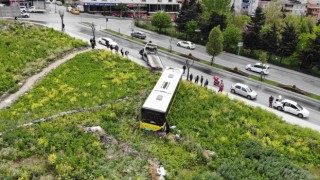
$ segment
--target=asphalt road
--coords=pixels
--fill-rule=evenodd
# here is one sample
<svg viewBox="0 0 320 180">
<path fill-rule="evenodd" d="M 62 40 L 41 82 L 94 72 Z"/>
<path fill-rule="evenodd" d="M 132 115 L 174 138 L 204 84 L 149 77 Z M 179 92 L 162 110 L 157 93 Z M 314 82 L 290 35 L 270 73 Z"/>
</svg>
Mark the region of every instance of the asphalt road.
<svg viewBox="0 0 320 180">
<path fill-rule="evenodd" d="M 292 99 L 304 106 L 310 111 L 310 117 L 300 121 L 307 121 L 315 124 L 320 125 L 320 118 L 318 118 L 320 114 L 320 101 L 313 101 L 305 97 L 277 88 L 272 87 L 259 82 L 248 79 L 244 77 L 231 74 L 221 70 L 197 63 L 195 63 L 191 69 L 190 73 L 194 75 L 203 75 L 205 79 L 208 79 L 211 86 L 213 83 L 212 76 L 217 75 L 224 80 L 225 86 L 225 91 L 230 91 L 231 84 L 238 82 L 245 83 L 258 93 L 258 99 L 253 101 L 259 104 L 267 106 L 268 104 L 268 97 L 271 95 L 275 96 L 280 95 L 284 98 Z M 64 21 L 66 25 L 66 33 L 89 42 L 89 40 L 92 36 L 91 28 L 81 25 L 80 22 L 92 22 L 96 25 L 96 37 L 104 36 L 108 36 L 117 41 L 121 48 L 130 52 L 130 56 L 139 64 L 146 66 L 145 62 L 141 60 L 141 58 L 138 52 L 142 45 L 120 38 L 111 35 L 100 31 L 105 28 L 106 23 L 104 18 L 106 17 L 90 15 L 82 15 L 78 16 L 65 12 L 64 17 Z M 31 14 L 29 21 L 36 22 L 57 29 L 61 29 L 61 20 L 58 13 L 54 13 L 50 14 Z M 235 67 L 242 67 L 236 64 L 237 62 L 244 65 L 252 61 L 247 58 L 239 58 L 235 56 L 224 53 L 216 59 L 216 63 L 225 62 L 224 66 Z M 109 18 L 108 24 L 108 28 L 126 34 L 130 34 L 131 20 L 122 20 Z M 178 57 L 165 53 L 160 53 L 160 56 L 163 62 L 164 66 L 180 67 L 180 69 L 185 62 L 185 58 Z M 189 50 L 175 46 L 175 40 L 173 40 L 172 46 L 175 51 L 187 54 L 190 52 L 194 55 L 202 59 L 209 58 L 211 61 L 211 57 L 204 53 L 204 47 L 198 46 L 196 51 Z M 151 32 L 147 34 L 147 40 L 151 40 L 161 46 L 165 47 L 170 45 L 168 38 Z M 293 75 L 291 76 L 301 76 L 309 80 L 315 78 L 310 78 L 306 75 L 295 75 L 299 73 L 292 71 Z M 270 75 L 277 71 L 275 67 L 271 66 L 271 70 Z M 315 79 L 314 84 L 320 85 L 319 79 Z M 275 78 L 278 82 L 284 75 Z M 287 70 L 280 70 L 283 73 L 288 74 Z M 292 77 L 291 80 L 294 81 L 299 78 Z M 295 116 L 288 115 L 290 117 L 295 118 Z M 99 48 L 105 48 L 100 45 Z M 225 56 L 228 60 L 223 59 Z"/>
</svg>

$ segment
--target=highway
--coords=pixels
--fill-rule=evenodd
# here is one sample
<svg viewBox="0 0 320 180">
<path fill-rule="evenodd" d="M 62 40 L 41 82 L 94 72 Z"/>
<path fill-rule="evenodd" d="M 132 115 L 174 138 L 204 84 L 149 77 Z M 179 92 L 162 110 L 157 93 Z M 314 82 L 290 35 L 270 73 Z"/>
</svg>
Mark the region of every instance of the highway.
<svg viewBox="0 0 320 180">
<path fill-rule="evenodd" d="M 299 119 L 299 121 L 306 121 L 320 126 L 320 102 L 298 94 L 294 93 L 259 82 L 202 64 L 195 62 L 190 71 L 194 76 L 199 75 L 203 75 L 205 79 L 209 79 L 209 84 L 213 86 L 213 76 L 217 75 L 224 81 L 225 87 L 225 91 L 229 91 L 232 84 L 239 82 L 249 85 L 254 90 L 258 93 L 258 98 L 254 102 L 263 106 L 268 106 L 268 99 L 271 94 L 275 97 L 281 94 L 283 98 L 295 100 L 310 111 L 310 117 L 307 119 Z M 66 12 L 64 14 L 65 29 L 67 33 L 74 37 L 79 38 L 88 42 L 92 35 L 92 31 L 90 27 L 85 26 L 80 22 L 92 22 L 96 25 L 96 37 L 107 36 L 115 40 L 124 51 L 128 50 L 133 60 L 142 65 L 147 66 L 141 58 L 138 51 L 144 46 L 135 42 L 117 37 L 101 31 L 106 27 L 106 20 L 104 16 L 86 15 L 77 16 Z M 271 66 L 270 75 L 266 78 L 285 84 L 295 84 L 300 88 L 302 84 L 307 84 L 303 86 L 308 88 L 304 90 L 318 92 L 320 92 L 320 82 L 319 78 L 310 77 L 301 73 L 281 68 L 275 66 Z M 29 19 L 25 20 L 38 23 L 60 30 L 61 28 L 61 20 L 58 13 L 50 13 L 46 14 L 31 14 Z M 248 63 L 255 62 L 253 60 L 226 53 L 223 53 L 216 58 L 216 63 L 229 67 L 237 67 L 240 69 Z M 115 31 L 129 35 L 132 30 L 132 20 L 114 18 L 109 17 L 107 27 Z M 191 53 L 196 57 L 210 61 L 211 57 L 205 53 L 204 47 L 198 45 L 196 50 L 190 50 L 178 47 L 174 44 L 179 40 L 173 39 L 172 44 L 173 50 L 186 54 Z M 171 54 L 160 52 L 160 57 L 163 62 L 164 66 L 178 67 L 181 68 L 185 62 L 184 58 L 175 56 Z M 170 44 L 168 37 L 151 32 L 147 32 L 147 41 L 151 40 L 152 42 L 164 47 L 168 47 Z M 296 119 L 295 115 L 288 115 L 284 112 L 288 118 Z M 106 48 L 101 45 L 98 45 L 99 48 Z M 308 85 L 310 80 L 310 90 Z"/>
</svg>

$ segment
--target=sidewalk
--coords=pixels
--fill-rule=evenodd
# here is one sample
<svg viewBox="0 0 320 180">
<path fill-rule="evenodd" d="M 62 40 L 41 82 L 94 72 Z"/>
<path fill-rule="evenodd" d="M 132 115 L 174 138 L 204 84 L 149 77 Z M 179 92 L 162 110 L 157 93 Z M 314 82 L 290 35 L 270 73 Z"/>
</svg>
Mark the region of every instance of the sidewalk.
<svg viewBox="0 0 320 180">
<path fill-rule="evenodd" d="M 320 126 L 309 122 L 303 119 L 298 118 L 293 115 L 268 107 L 269 106 L 259 104 L 254 101 L 247 99 L 238 95 L 234 94 L 225 91 L 221 94 L 228 96 L 228 97 L 233 100 L 234 99 L 242 101 L 246 104 L 250 106 L 256 107 L 260 107 L 260 108 L 271 112 L 282 118 L 282 120 L 289 124 L 296 125 L 306 128 L 309 128 L 316 131 L 320 132 Z M 218 90 L 218 87 L 214 87 L 209 85 L 208 88 L 208 89 L 216 92 L 217 94 Z M 186 80 L 186 76 L 183 76 L 182 79 L 185 80 Z"/>
</svg>

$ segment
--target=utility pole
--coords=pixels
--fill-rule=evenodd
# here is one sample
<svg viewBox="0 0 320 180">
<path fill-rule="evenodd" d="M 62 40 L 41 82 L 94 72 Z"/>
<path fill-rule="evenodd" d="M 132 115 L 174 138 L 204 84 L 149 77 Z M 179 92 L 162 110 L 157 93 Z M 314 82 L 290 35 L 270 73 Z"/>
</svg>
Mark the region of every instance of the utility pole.
<svg viewBox="0 0 320 180">
<path fill-rule="evenodd" d="M 64 33 L 65 25 L 63 21 L 64 15 L 64 11 L 63 10 L 59 10 L 59 14 L 61 19 L 62 26 L 62 30 Z"/>
</svg>

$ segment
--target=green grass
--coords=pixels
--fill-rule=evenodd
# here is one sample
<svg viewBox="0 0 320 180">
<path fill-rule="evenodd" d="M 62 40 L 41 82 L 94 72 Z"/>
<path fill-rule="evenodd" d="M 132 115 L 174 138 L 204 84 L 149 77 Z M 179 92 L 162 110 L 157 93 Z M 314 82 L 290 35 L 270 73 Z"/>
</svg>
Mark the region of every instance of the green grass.
<svg viewBox="0 0 320 180">
<path fill-rule="evenodd" d="M 73 38 L 62 32 L 53 30 L 54 29 L 41 26 L 35 25 L 18 21 L 14 21 L 0 20 L 0 35 L 1 39 L 0 44 L 0 96 L 7 91 L 13 92 L 18 89 L 18 83 L 23 81 L 27 78 L 36 73 L 53 61 L 59 58 L 64 54 L 74 49 L 77 49 L 88 46 L 85 42 Z"/>
<path fill-rule="evenodd" d="M 87 107 L 95 106 L 108 103 L 114 100 L 128 96 L 133 96 L 139 94 L 141 90 L 151 88 L 155 78 L 152 77 L 151 73 L 140 66 L 119 56 L 113 56 L 111 52 L 105 51 L 94 51 L 78 55 L 72 60 L 60 66 L 52 73 L 47 76 L 29 92 L 21 97 L 18 102 L 6 109 L 0 111 L 0 131 L 25 123 L 65 111 Z"/>
</svg>

